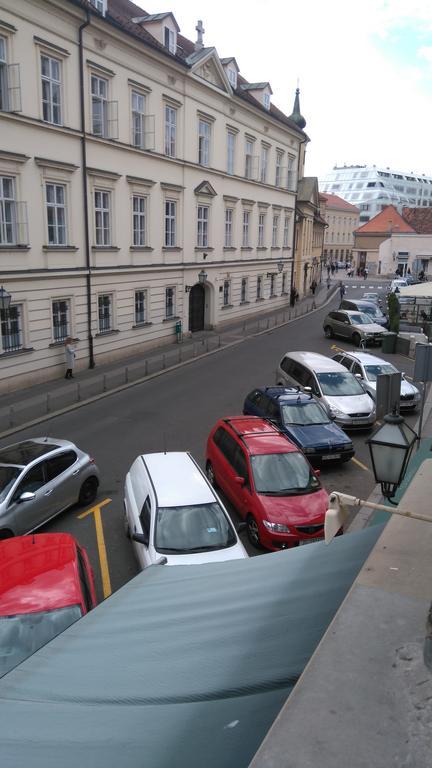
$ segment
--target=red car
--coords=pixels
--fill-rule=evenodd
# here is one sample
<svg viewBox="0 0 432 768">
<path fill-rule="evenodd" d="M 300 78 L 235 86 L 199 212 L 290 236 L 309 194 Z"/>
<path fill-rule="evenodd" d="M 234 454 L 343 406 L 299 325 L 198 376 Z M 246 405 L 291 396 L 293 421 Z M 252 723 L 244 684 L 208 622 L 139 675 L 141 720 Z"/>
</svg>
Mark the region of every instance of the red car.
<svg viewBox="0 0 432 768">
<path fill-rule="evenodd" d="M 64 630 L 96 605 L 96 599 L 93 572 L 86 552 L 71 535 L 63 533 L 50 533 L 9 538 L 0 542 L 0 677 L 9 671 Z"/>
<path fill-rule="evenodd" d="M 328 496 L 318 479 L 319 471 L 314 470 L 298 447 L 286 438 L 274 425 L 259 417 L 247 416 L 220 419 L 209 435 L 206 454 L 206 472 L 211 483 L 218 485 L 230 500 L 242 518 L 246 520 L 250 541 L 257 547 L 262 547 L 275 551 L 323 538 L 325 514 L 328 506 Z"/>
</svg>

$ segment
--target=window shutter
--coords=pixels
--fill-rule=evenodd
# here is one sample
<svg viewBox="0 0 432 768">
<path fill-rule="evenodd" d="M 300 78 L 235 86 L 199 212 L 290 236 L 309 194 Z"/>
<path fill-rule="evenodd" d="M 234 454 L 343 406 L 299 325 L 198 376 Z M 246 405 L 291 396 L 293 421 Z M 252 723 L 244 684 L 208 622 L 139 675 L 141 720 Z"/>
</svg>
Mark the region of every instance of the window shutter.
<svg viewBox="0 0 432 768">
<path fill-rule="evenodd" d="M 7 105 L 7 111 L 12 112 L 17 112 L 22 111 L 22 109 L 20 75 L 20 64 L 11 64 L 7 66 L 7 90 L 8 94 Z"/>
</svg>

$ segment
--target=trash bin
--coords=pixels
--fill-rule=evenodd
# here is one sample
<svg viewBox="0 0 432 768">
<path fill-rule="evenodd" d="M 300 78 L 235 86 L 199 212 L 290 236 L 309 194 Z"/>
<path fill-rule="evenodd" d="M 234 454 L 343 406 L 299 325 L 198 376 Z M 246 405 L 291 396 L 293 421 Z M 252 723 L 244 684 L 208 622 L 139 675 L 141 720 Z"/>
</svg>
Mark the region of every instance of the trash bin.
<svg viewBox="0 0 432 768">
<path fill-rule="evenodd" d="M 382 347 L 382 352 L 387 353 L 394 353 L 396 348 L 397 333 L 393 332 L 388 332 L 383 336 Z"/>
<path fill-rule="evenodd" d="M 430 342 L 432 339 L 432 322 L 426 320 L 423 324 L 423 331 L 427 337 Z"/>
<path fill-rule="evenodd" d="M 182 341 L 182 324 L 181 320 L 178 320 L 175 325 L 175 331 L 177 339 L 177 343 L 183 342 Z"/>
</svg>

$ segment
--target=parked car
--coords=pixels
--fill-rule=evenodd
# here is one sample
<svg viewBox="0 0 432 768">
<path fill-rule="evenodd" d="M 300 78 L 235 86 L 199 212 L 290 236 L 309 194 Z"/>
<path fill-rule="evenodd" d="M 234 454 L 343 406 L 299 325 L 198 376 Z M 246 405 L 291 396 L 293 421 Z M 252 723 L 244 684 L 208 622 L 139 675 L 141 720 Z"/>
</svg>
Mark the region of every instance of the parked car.
<svg viewBox="0 0 432 768">
<path fill-rule="evenodd" d="M 93 572 L 86 552 L 69 533 L 52 533 L 14 537 L 0 542 L 0 678 L 92 609 L 96 604 Z"/>
<path fill-rule="evenodd" d="M 404 287 L 408 285 L 408 283 L 406 279 L 402 278 L 396 278 L 391 281 L 390 289 L 390 293 L 398 293 L 401 287 Z"/>
<path fill-rule="evenodd" d="M 366 314 L 371 317 L 373 322 L 385 328 L 388 328 L 389 323 L 387 318 L 375 302 L 363 300 L 342 299 L 339 308 L 340 310 L 357 311 Z"/>
<path fill-rule="evenodd" d="M 243 414 L 259 416 L 272 422 L 307 455 L 310 462 L 314 465 L 329 461 L 335 461 L 344 462 L 350 460 L 354 454 L 353 443 L 343 430 L 331 420 L 325 408 L 310 395 L 303 393 L 298 387 L 292 388 L 275 386 L 256 388 L 247 395 L 243 408 Z"/>
<path fill-rule="evenodd" d="M 334 311 L 330 311 L 325 318 L 323 324 L 324 333 L 327 338 L 332 338 L 336 336 L 350 340 L 357 346 L 363 344 L 381 344 L 384 336 L 384 331 L 382 327 L 376 323 L 372 322 L 370 316 L 360 312 L 344 310 L 338 310 Z"/>
<path fill-rule="evenodd" d="M 99 482 L 99 470 L 92 458 L 69 441 L 45 437 L 46 438 L 34 438 L 11 445 L 0 450 L 0 539 L 31 532 L 77 502 L 82 505 L 90 504 L 96 498 Z"/>
<path fill-rule="evenodd" d="M 328 497 L 318 478 L 318 470 L 314 471 L 304 454 L 273 425 L 261 418 L 250 416 L 237 416 L 219 420 L 211 431 L 207 442 L 206 457 L 206 470 L 210 483 L 218 485 L 230 500 L 242 518 L 246 520 L 249 538 L 253 545 L 274 551 L 322 539 L 325 515 L 328 505 Z"/>
<path fill-rule="evenodd" d="M 376 400 L 377 375 L 386 374 L 398 372 L 396 368 L 390 363 L 374 355 L 366 353 L 344 353 L 336 353 L 333 358 L 358 377 L 366 391 Z M 419 390 L 412 384 L 406 380 L 402 372 L 401 380 L 400 409 L 415 409 L 420 401 L 421 397 Z"/>
<path fill-rule="evenodd" d="M 339 363 L 326 356 L 316 353 L 304 351 L 295 351 L 286 353 L 280 362 L 277 371 L 277 384 L 288 386 L 297 385 L 320 401 L 331 417 L 343 428 L 370 428 L 374 423 L 376 418 L 374 401 L 369 394 L 365 392 L 360 383 L 353 374 L 349 372 Z"/>
<path fill-rule="evenodd" d="M 377 304 L 381 307 L 382 305 L 382 299 L 379 293 L 377 292 L 367 292 L 362 295 L 362 300 L 367 301 L 371 301 Z"/>
<path fill-rule="evenodd" d="M 138 562 L 143 569 L 153 564 L 164 557 L 167 565 L 185 565 L 245 558 L 247 554 L 239 538 L 227 511 L 196 462 L 189 452 L 165 452 L 139 455 L 127 473 L 124 491 L 125 528 L 133 543 Z"/>
</svg>

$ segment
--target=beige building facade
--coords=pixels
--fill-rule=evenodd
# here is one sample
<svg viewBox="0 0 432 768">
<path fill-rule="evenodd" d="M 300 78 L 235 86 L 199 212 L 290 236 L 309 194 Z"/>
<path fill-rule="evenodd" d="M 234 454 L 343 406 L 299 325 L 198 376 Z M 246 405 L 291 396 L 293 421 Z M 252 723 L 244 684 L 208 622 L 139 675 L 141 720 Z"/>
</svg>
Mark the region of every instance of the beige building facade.
<svg viewBox="0 0 432 768">
<path fill-rule="evenodd" d="M 328 264 L 339 262 L 351 263 L 353 256 L 354 236 L 354 232 L 359 226 L 360 210 L 337 195 L 325 193 L 320 193 L 325 200 L 325 207 L 326 211 L 325 218 L 328 225 L 325 232 L 324 243 L 324 259 Z"/>
<path fill-rule="evenodd" d="M 322 274 L 323 246 L 326 223 L 323 217 L 323 202 L 318 190 L 318 179 L 314 177 L 301 177 L 298 183 L 295 224 L 294 274 L 293 282 L 300 297 L 311 293 L 313 283 L 317 284 L 321 280 Z"/>
<path fill-rule="evenodd" d="M 64 340 L 69 335 L 77 340 L 77 368 L 128 356 L 174 338 L 179 322 L 184 333 L 221 326 L 239 318 L 287 305 L 292 278 L 294 218 L 298 177 L 303 175 L 306 135 L 297 124 L 272 105 L 270 83 L 249 83 L 242 78 L 235 57 L 220 59 L 216 49 L 204 47 L 202 24 L 198 23 L 195 44 L 182 37 L 172 12 L 136 18 L 136 6 L 126 1 L 44 0 L 3 0 L 0 18 L 0 283 L 11 297 L 10 308 L 1 310 L 0 392 L 62 375 L 64 364 Z"/>
</svg>

